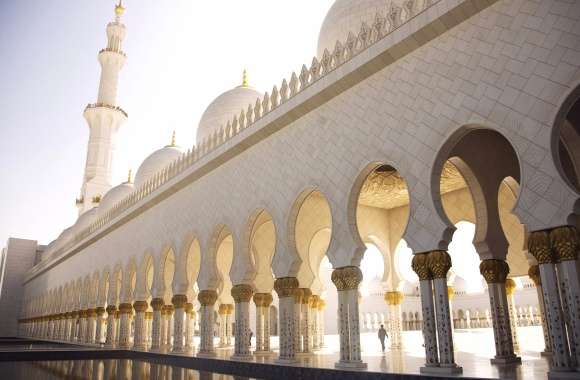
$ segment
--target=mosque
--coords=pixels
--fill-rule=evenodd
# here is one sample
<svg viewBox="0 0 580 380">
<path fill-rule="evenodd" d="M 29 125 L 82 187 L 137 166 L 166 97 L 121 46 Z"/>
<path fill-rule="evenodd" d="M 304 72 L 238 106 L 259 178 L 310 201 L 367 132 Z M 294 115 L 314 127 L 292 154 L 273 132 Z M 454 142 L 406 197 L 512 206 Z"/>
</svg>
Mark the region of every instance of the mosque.
<svg viewBox="0 0 580 380">
<path fill-rule="evenodd" d="M 289 364 L 317 355 L 337 336 L 337 368 L 364 369 L 368 363 L 360 336 L 386 326 L 391 350 L 403 350 L 405 334 L 414 332 L 423 353 L 420 372 L 444 375 L 461 373 L 464 364 L 455 358 L 455 339 L 462 330 L 490 329 L 488 366 L 525 363 L 525 343 L 517 329 L 535 328 L 552 378 L 580 378 L 580 292 L 578 251 L 580 247 L 580 2 L 559 0 L 335 0 L 322 24 L 315 58 L 265 92 L 251 87 L 245 74 L 239 84 L 210 102 L 197 127 L 197 143 L 181 147 L 174 141 L 150 154 L 124 184 L 111 184 L 116 134 L 129 117 L 117 102 L 117 83 L 125 61 L 123 5 L 116 5 L 114 20 L 106 26 L 107 46 L 98 53 L 101 75 L 97 100 L 83 110 L 90 132 L 82 189 L 76 201 L 78 220 L 47 245 L 11 237 L 1 256 L 0 336 L 16 336 L 157 353 L 186 353 L 206 358 L 230 351 L 232 361 L 268 357 L 276 363 Z"/>
</svg>

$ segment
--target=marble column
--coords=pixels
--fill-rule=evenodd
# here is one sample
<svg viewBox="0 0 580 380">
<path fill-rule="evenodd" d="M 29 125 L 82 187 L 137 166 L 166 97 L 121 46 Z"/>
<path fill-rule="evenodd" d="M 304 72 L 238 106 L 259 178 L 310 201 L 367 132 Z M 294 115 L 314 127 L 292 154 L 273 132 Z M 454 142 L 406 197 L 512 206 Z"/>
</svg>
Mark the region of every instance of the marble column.
<svg viewBox="0 0 580 380">
<path fill-rule="evenodd" d="M 245 284 L 237 284 L 232 287 L 231 292 L 232 297 L 235 303 L 235 317 L 236 321 L 235 340 L 234 354 L 232 358 L 238 360 L 248 360 L 252 358 L 250 351 L 250 328 L 249 303 L 252 298 L 253 290 L 252 286 Z"/>
<path fill-rule="evenodd" d="M 359 324 L 358 289 L 359 285 L 362 280 L 362 274 L 359 267 L 353 266 L 349 266 L 335 269 L 332 274 L 331 279 L 338 291 L 338 320 L 340 340 L 340 359 L 334 366 L 338 368 L 366 368 L 367 364 L 361 361 L 361 352 Z"/>
<path fill-rule="evenodd" d="M 294 293 L 294 327 L 295 331 L 294 338 L 294 343 L 295 355 L 300 356 L 302 352 L 302 311 L 301 313 L 302 305 L 302 299 L 304 295 L 304 288 L 297 288 Z"/>
<path fill-rule="evenodd" d="M 152 343 L 152 332 L 153 312 L 148 311 L 145 313 L 146 327 L 146 339 L 145 337 L 147 347 L 150 348 Z"/>
<path fill-rule="evenodd" d="M 198 356 L 215 356 L 214 343 L 214 306 L 217 299 L 217 292 L 214 290 L 202 290 L 198 295 L 198 300 L 201 304 L 200 315 L 201 319 L 200 326 L 200 344 Z"/>
<path fill-rule="evenodd" d="M 160 350 L 162 345 L 162 336 L 163 328 L 162 330 L 163 318 L 162 311 L 164 304 L 163 298 L 153 298 L 150 304 L 153 310 L 153 316 L 151 336 L 151 350 Z"/>
<path fill-rule="evenodd" d="M 487 259 L 480 262 L 480 272 L 485 279 L 488 285 L 488 292 L 489 296 L 496 355 L 491 361 L 494 364 L 520 363 L 521 359 L 515 355 L 512 337 L 512 332 L 507 298 L 506 285 L 507 276 L 509 273 L 509 266 L 504 260 L 498 259 Z"/>
<path fill-rule="evenodd" d="M 561 303 L 555 264 L 556 259 L 554 256 L 549 231 L 537 231 L 531 233 L 528 239 L 528 251 L 538 262 L 542 287 L 545 314 L 552 347 L 552 354 L 550 364 L 550 372 L 568 372 L 572 370 L 572 365 L 570 349 L 568 341 L 564 315 Z"/>
<path fill-rule="evenodd" d="M 296 363 L 296 358 L 295 335 L 297 333 L 295 326 L 295 304 L 294 295 L 298 288 L 298 280 L 294 277 L 284 277 L 275 279 L 274 289 L 277 293 L 279 300 L 279 321 L 278 325 L 279 335 L 279 358 L 276 360 L 281 363 Z"/>
<path fill-rule="evenodd" d="M 309 305 L 308 305 L 310 309 L 311 323 L 312 351 L 318 351 L 320 347 L 319 334 L 319 321 L 318 304 L 320 301 L 320 297 L 317 295 L 312 295 Z"/>
<path fill-rule="evenodd" d="M 104 320 L 103 317 L 106 311 L 104 307 L 98 307 L 95 309 L 97 314 L 96 321 L 96 330 L 95 334 L 96 338 L 96 344 L 100 344 L 99 345 L 103 343 L 103 333 L 105 330 Z"/>
<path fill-rule="evenodd" d="M 232 325 L 233 323 L 234 305 L 230 304 L 227 304 L 227 312 L 225 316 L 225 332 L 226 346 L 228 347 L 232 346 L 233 331 Z"/>
<path fill-rule="evenodd" d="M 542 328 L 544 340 L 544 350 L 541 354 L 544 356 L 552 356 L 552 345 L 545 314 L 545 300 L 544 302 L 542 287 L 540 273 L 538 265 L 534 265 L 529 268 L 528 275 L 531 278 L 535 285 L 538 299 L 540 316 L 540 320 Z"/>
<path fill-rule="evenodd" d="M 402 313 L 401 306 L 403 299 L 403 293 L 399 291 L 389 291 L 391 292 L 386 292 L 384 298 L 388 306 L 390 323 L 389 324 L 389 331 L 390 335 L 391 349 L 401 350 L 403 346 L 402 343 Z"/>
<path fill-rule="evenodd" d="M 76 320 L 78 313 L 77 315 L 74 311 L 68 313 L 69 317 L 68 323 L 69 322 L 67 335 L 68 337 L 67 341 L 74 342 L 75 338 Z"/>
<path fill-rule="evenodd" d="M 426 362 L 425 366 L 421 368 L 421 372 L 428 372 L 439 367 L 439 359 L 436 333 L 435 314 L 433 290 L 433 276 L 428 265 L 428 254 L 418 254 L 413 257 L 412 264 L 412 268 L 418 275 L 420 282 L 420 290 L 423 321 L 423 326 L 422 330 L 426 355 Z"/>
<path fill-rule="evenodd" d="M 77 337 L 77 342 L 82 343 L 86 342 L 86 336 L 87 314 L 87 310 L 84 310 L 84 309 L 79 311 L 79 331 Z"/>
<path fill-rule="evenodd" d="M 325 300 L 321 299 L 320 299 L 317 306 L 318 311 L 319 323 L 318 327 L 319 339 L 319 348 L 324 348 L 325 346 L 325 331 L 324 314 L 324 310 L 326 306 L 326 304 Z"/>
<path fill-rule="evenodd" d="M 273 298 L 270 293 L 256 293 L 253 298 L 256 308 L 256 346 L 255 355 L 267 355 L 273 353 L 270 349 L 270 308 Z"/>
<path fill-rule="evenodd" d="M 517 329 L 518 325 L 517 318 L 517 313 L 515 299 L 516 282 L 511 278 L 507 278 L 505 286 L 506 286 L 506 291 L 511 329 L 513 348 L 515 352 L 520 351 L 518 334 Z"/>
<path fill-rule="evenodd" d="M 119 334 L 119 347 L 123 349 L 128 349 L 131 347 L 130 336 L 131 322 L 131 318 L 133 307 L 130 303 L 121 303 L 119 306 L 119 317 L 120 321 Z"/>
<path fill-rule="evenodd" d="M 174 329 L 173 323 L 174 317 L 174 312 L 175 310 L 173 305 L 171 304 L 172 305 L 167 305 L 165 306 L 166 314 L 165 313 L 166 321 L 165 337 L 164 339 L 165 343 L 165 347 L 164 348 L 169 351 L 172 347 L 172 340 Z"/>
<path fill-rule="evenodd" d="M 85 337 L 85 342 L 89 344 L 95 344 L 96 342 L 97 315 L 97 312 L 95 308 L 91 308 L 86 311 L 87 315 L 87 321 Z"/>
<path fill-rule="evenodd" d="M 109 348 L 114 347 L 115 343 L 115 333 L 116 329 L 115 322 L 115 313 L 117 310 L 116 306 L 112 305 L 106 306 L 107 318 L 107 326 L 106 331 L 105 346 Z"/>
<path fill-rule="evenodd" d="M 439 369 L 452 373 L 458 373 L 462 372 L 462 368 L 455 363 L 452 331 L 447 282 L 447 274 L 452 265 L 451 258 L 446 251 L 431 251 L 427 258 L 427 262 L 429 269 L 433 276 L 433 287 L 435 303 L 439 357 Z"/>
<path fill-rule="evenodd" d="M 194 349 L 193 336 L 194 338 L 194 325 L 195 313 L 194 308 L 192 303 L 186 303 L 184 308 L 186 316 L 185 317 L 185 346 L 186 350 L 190 351 Z"/>
<path fill-rule="evenodd" d="M 185 313 L 185 306 L 187 302 L 187 295 L 174 295 L 172 299 L 172 303 L 174 307 L 174 320 L 173 343 L 173 352 L 181 353 L 185 351 L 184 339 L 184 335 Z"/>
<path fill-rule="evenodd" d="M 218 310 L 219 326 L 218 330 L 219 342 L 219 347 L 222 348 L 227 346 L 226 339 L 226 327 L 227 323 L 228 305 L 226 304 L 220 304 Z"/>
<path fill-rule="evenodd" d="M 139 350 L 144 350 L 147 348 L 145 335 L 146 331 L 145 324 L 145 313 L 148 307 L 148 303 L 145 301 L 137 301 L 132 305 L 135 311 L 134 330 L 134 349 Z"/>
<path fill-rule="evenodd" d="M 302 295 L 300 313 L 301 311 L 300 326 L 301 330 L 302 344 L 300 352 L 303 354 L 310 355 L 312 352 L 312 345 L 311 332 L 312 328 L 311 323 L 310 304 L 312 296 L 311 290 L 307 288 L 302 288 Z"/>
<path fill-rule="evenodd" d="M 550 240 L 554 250 L 553 252 L 557 263 L 558 273 L 562 303 L 566 305 L 565 312 L 565 318 L 568 335 L 570 349 L 571 365 L 575 367 L 577 371 L 580 371 L 580 291 L 579 272 L 577 264 L 578 252 L 580 248 L 580 244 L 578 232 L 575 227 L 569 226 L 566 226 L 553 229 L 550 233 Z"/>
</svg>

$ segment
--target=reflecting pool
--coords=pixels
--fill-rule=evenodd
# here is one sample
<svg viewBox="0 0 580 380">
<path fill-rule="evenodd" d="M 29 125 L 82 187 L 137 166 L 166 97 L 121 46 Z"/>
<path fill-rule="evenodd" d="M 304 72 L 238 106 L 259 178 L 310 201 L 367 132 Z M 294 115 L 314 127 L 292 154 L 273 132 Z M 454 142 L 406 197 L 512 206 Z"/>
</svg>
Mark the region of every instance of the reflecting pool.
<svg viewBox="0 0 580 380">
<path fill-rule="evenodd" d="M 109 359 L 105 360 L 82 360 L 46 361 L 0 362 L 0 379 L 15 380 L 58 380 L 63 379 L 118 380 L 194 380 L 198 379 L 205 380 L 228 380 L 232 379 L 247 380 L 251 378 L 205 372 L 168 365 L 156 364 L 143 361 L 126 359 Z"/>
</svg>

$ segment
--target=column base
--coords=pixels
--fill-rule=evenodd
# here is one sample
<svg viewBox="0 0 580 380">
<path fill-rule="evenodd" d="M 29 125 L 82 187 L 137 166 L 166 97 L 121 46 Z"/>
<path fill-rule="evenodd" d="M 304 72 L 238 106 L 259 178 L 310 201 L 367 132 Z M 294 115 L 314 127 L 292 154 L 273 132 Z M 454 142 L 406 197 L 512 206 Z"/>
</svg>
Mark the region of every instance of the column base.
<svg viewBox="0 0 580 380">
<path fill-rule="evenodd" d="M 253 355 L 250 353 L 246 354 L 235 354 L 230 357 L 231 360 L 242 361 L 252 361 L 253 359 Z"/>
<path fill-rule="evenodd" d="M 214 358 L 218 355 L 214 352 L 198 352 L 196 356 L 200 358 Z"/>
<path fill-rule="evenodd" d="M 542 351 L 540 354 L 541 357 L 552 357 L 553 353 L 550 351 Z"/>
<path fill-rule="evenodd" d="M 134 345 L 132 349 L 135 350 L 141 351 L 145 351 L 147 350 L 147 346 L 144 344 L 142 345 Z"/>
<path fill-rule="evenodd" d="M 340 369 L 367 369 L 367 363 L 360 361 L 340 361 L 335 363 L 335 368 Z"/>
<path fill-rule="evenodd" d="M 574 379 L 576 380 L 580 379 L 580 372 L 575 371 L 571 370 L 567 371 L 558 371 L 550 370 L 548 373 L 548 379 L 551 380 L 557 380 L 561 379 L 565 380 L 570 379 Z"/>
<path fill-rule="evenodd" d="M 297 364 L 298 362 L 295 358 L 293 359 L 279 358 L 273 361 L 277 364 L 288 365 Z"/>
<path fill-rule="evenodd" d="M 312 352 L 296 352 L 295 355 L 298 358 L 305 358 L 313 356 L 315 354 Z"/>
<path fill-rule="evenodd" d="M 514 356 L 501 357 L 497 357 L 497 356 L 491 359 L 490 360 L 491 364 L 503 365 L 514 364 L 521 364 L 521 358 L 517 356 L 513 355 Z"/>
<path fill-rule="evenodd" d="M 260 357 L 266 357 L 275 355 L 275 352 L 273 351 L 254 351 L 254 355 Z"/>
<path fill-rule="evenodd" d="M 186 352 L 186 348 L 184 347 L 174 347 L 172 350 L 173 353 L 175 353 L 179 354 L 184 353 Z"/>
<path fill-rule="evenodd" d="M 420 369 L 420 373 L 423 374 L 435 374 L 442 375 L 461 374 L 463 371 L 462 367 L 456 366 L 457 365 L 453 366 L 447 366 L 443 367 L 439 366 L 429 366 L 421 367 Z"/>
</svg>

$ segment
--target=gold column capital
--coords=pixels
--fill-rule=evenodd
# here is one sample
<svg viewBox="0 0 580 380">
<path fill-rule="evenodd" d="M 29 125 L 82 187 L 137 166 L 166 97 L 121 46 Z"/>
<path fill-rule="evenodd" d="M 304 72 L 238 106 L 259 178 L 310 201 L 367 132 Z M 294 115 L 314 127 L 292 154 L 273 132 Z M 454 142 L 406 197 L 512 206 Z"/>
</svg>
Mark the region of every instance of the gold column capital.
<svg viewBox="0 0 580 380">
<path fill-rule="evenodd" d="M 516 288 L 516 284 L 514 280 L 510 278 L 508 278 L 505 283 L 506 289 L 506 294 L 509 296 L 513 295 L 515 292 Z"/>
<path fill-rule="evenodd" d="M 412 263 L 412 267 L 413 271 L 415 271 L 418 276 L 420 281 L 433 279 L 433 276 L 429 268 L 428 261 L 428 254 L 417 254 L 413 256 Z"/>
<path fill-rule="evenodd" d="M 481 275 L 483 276 L 488 284 L 497 283 L 505 283 L 510 270 L 509 266 L 506 261 L 497 259 L 488 259 L 481 261 L 480 266 L 479 265 Z"/>
<path fill-rule="evenodd" d="M 398 305 L 402 304 L 404 297 L 403 293 L 399 291 L 390 291 L 385 293 L 384 298 L 384 299 L 388 305 Z"/>
<path fill-rule="evenodd" d="M 432 274 L 434 279 L 442 278 L 446 278 L 449 270 L 452 266 L 452 261 L 450 256 L 447 251 L 437 250 L 429 253 L 427 257 L 427 262 L 429 269 Z"/>
<path fill-rule="evenodd" d="M 273 300 L 273 297 L 271 293 L 255 293 L 253 297 L 254 302 L 257 307 L 269 307 Z"/>
<path fill-rule="evenodd" d="M 569 226 L 556 227 L 550 231 L 550 242 L 553 248 L 554 255 L 557 262 L 566 261 L 575 261 L 578 257 L 578 251 L 579 245 L 578 232 L 575 227 Z"/>
<path fill-rule="evenodd" d="M 282 278 L 277 278 L 274 284 L 274 288 L 279 298 L 284 298 L 293 296 L 297 288 L 298 290 L 299 283 L 296 277 L 284 277 Z"/>
<path fill-rule="evenodd" d="M 235 303 L 249 302 L 252 298 L 253 293 L 253 289 L 252 286 L 245 284 L 237 284 L 239 285 L 234 285 L 231 290 L 231 295 L 234 300 Z"/>
<path fill-rule="evenodd" d="M 151 306 L 154 311 L 161 311 L 164 305 L 164 300 L 161 298 L 153 298 L 150 303 Z"/>
<path fill-rule="evenodd" d="M 213 306 L 215 303 L 217 299 L 217 292 L 214 290 L 201 290 L 199 294 L 198 295 L 198 300 L 202 306 Z"/>
<path fill-rule="evenodd" d="M 346 266 L 348 267 L 337 268 L 332 272 L 331 279 L 338 291 L 354 290 L 359 288 L 358 287 L 363 278 L 362 272 L 359 267 L 355 266 Z"/>
<path fill-rule="evenodd" d="M 541 282 L 541 278 L 539 269 L 539 265 L 534 265 L 530 267 L 528 271 L 528 275 L 532 280 L 534 283 L 536 287 L 540 287 L 542 285 Z"/>
<path fill-rule="evenodd" d="M 106 312 L 109 314 L 114 314 L 117 310 L 117 309 L 116 305 L 108 305 L 106 308 Z"/>
<path fill-rule="evenodd" d="M 148 303 L 145 301 L 135 301 L 133 305 L 135 312 L 144 312 L 146 311 L 148 307 Z"/>
<path fill-rule="evenodd" d="M 184 306 L 187 302 L 187 296 L 182 294 L 178 294 L 173 296 L 171 301 L 173 305 L 176 309 L 179 308 L 183 308 Z"/>
<path fill-rule="evenodd" d="M 544 230 L 545 231 L 539 231 L 531 232 L 528 239 L 528 250 L 530 254 L 534 257 L 539 264 L 545 264 L 552 263 L 554 258 L 552 253 L 549 232 Z"/>
<path fill-rule="evenodd" d="M 133 310 L 133 306 L 129 303 L 121 303 L 119 306 L 119 314 L 132 314 Z"/>
</svg>

